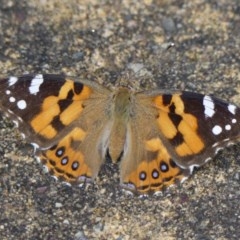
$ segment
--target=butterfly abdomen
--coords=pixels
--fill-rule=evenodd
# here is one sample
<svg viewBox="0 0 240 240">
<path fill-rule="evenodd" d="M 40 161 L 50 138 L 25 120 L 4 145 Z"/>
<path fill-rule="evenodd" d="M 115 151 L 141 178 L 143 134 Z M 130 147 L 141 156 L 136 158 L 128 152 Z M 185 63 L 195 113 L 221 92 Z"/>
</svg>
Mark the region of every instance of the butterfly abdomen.
<svg viewBox="0 0 240 240">
<path fill-rule="evenodd" d="M 113 125 L 111 131 L 109 143 L 109 153 L 113 162 L 115 162 L 120 159 L 119 158 L 124 149 L 124 145 L 126 141 L 126 136 L 127 126 L 129 119 L 131 115 L 132 107 L 132 98 L 131 94 L 129 90 L 125 88 L 121 88 L 113 94 L 113 108 L 111 114 L 111 121 L 113 121 Z"/>
</svg>

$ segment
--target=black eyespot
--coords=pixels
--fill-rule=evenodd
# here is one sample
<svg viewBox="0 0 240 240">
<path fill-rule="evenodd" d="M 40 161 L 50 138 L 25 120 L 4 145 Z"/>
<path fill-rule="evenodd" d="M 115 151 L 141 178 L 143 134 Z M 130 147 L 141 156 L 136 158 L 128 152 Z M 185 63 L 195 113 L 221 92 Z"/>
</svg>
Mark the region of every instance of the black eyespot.
<svg viewBox="0 0 240 240">
<path fill-rule="evenodd" d="M 72 164 L 72 170 L 74 170 L 74 171 L 78 169 L 79 165 L 79 162 L 78 161 L 74 161 Z"/>
<path fill-rule="evenodd" d="M 68 164 L 69 159 L 68 158 L 67 156 L 63 157 L 61 160 L 61 164 L 64 165 Z"/>
<path fill-rule="evenodd" d="M 154 179 L 158 179 L 159 178 L 159 174 L 158 170 L 154 169 L 152 172 L 152 178 Z"/>
<path fill-rule="evenodd" d="M 56 156 L 58 157 L 62 157 L 64 155 L 65 151 L 65 147 L 61 147 L 57 149 L 56 152 Z"/>
<path fill-rule="evenodd" d="M 160 166 L 160 171 L 164 172 L 168 172 L 169 168 L 169 166 L 163 161 L 161 161 Z"/>
<path fill-rule="evenodd" d="M 144 171 L 143 171 L 139 173 L 139 179 L 143 181 L 146 180 L 147 176 L 146 172 Z"/>
</svg>

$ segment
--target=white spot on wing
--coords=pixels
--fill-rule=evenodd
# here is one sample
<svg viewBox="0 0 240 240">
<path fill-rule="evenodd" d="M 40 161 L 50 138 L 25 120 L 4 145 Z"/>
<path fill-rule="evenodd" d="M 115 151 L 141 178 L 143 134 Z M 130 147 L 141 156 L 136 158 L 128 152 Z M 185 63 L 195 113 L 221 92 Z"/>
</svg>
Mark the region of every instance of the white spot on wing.
<svg viewBox="0 0 240 240">
<path fill-rule="evenodd" d="M 236 113 L 236 106 L 231 104 L 229 104 L 228 107 L 229 112 L 230 112 L 235 115 Z"/>
<path fill-rule="evenodd" d="M 43 75 L 41 74 L 36 75 L 32 80 L 29 89 L 30 94 L 32 94 L 36 95 L 39 91 L 39 89 L 44 80 L 43 79 Z"/>
<path fill-rule="evenodd" d="M 215 113 L 214 106 L 215 106 L 213 101 L 211 97 L 206 95 L 207 96 L 204 96 L 203 100 L 204 110 L 205 108 L 204 112 L 206 117 L 212 117 Z"/>
<path fill-rule="evenodd" d="M 227 124 L 225 127 L 225 130 L 229 131 L 230 129 L 231 131 L 231 125 Z"/>
<path fill-rule="evenodd" d="M 13 97 L 11 97 L 10 96 L 9 101 L 13 103 L 14 102 L 17 100 Z"/>
<path fill-rule="evenodd" d="M 27 106 L 27 104 L 25 100 L 19 100 L 17 103 L 18 108 L 22 110 L 26 108 Z"/>
<path fill-rule="evenodd" d="M 9 94 L 10 96 L 11 92 L 10 90 L 6 90 L 5 92 L 8 96 Z"/>
<path fill-rule="evenodd" d="M 237 120 L 236 119 L 232 119 L 232 122 L 233 124 L 237 122 Z"/>
<path fill-rule="evenodd" d="M 18 80 L 18 78 L 13 76 L 11 76 L 8 81 L 8 85 L 11 86 L 15 84 Z"/>
<path fill-rule="evenodd" d="M 212 129 L 212 133 L 215 135 L 219 135 L 222 131 L 222 129 L 219 125 L 215 125 Z"/>
</svg>

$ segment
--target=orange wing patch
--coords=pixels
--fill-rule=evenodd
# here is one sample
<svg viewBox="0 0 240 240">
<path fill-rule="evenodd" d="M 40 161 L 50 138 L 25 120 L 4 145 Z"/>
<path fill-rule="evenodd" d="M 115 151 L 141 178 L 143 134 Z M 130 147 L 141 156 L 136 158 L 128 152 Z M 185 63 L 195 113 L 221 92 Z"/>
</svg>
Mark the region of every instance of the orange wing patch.
<svg viewBox="0 0 240 240">
<path fill-rule="evenodd" d="M 80 115 L 83 109 L 83 104 L 82 106 L 83 101 L 89 98 L 92 92 L 92 91 L 89 87 L 82 85 L 81 91 L 77 92 L 74 85 L 74 82 L 70 80 L 66 80 L 62 86 L 59 92 L 58 96 L 50 96 L 45 98 L 41 106 L 41 112 L 34 117 L 30 124 L 34 131 L 39 134 L 43 137 L 49 139 L 54 138 L 63 127 L 67 126 L 77 119 Z"/>
<path fill-rule="evenodd" d="M 124 183 L 129 183 L 134 185 L 136 189 L 139 193 L 157 192 L 177 182 L 181 181 L 184 177 L 188 175 L 188 170 L 184 170 L 177 166 L 168 153 L 167 149 L 163 145 L 159 138 L 154 138 L 149 140 L 145 142 L 145 147 L 147 151 L 147 156 L 137 167 L 128 177 L 124 179 Z"/>
<path fill-rule="evenodd" d="M 152 100 L 154 104 L 159 110 L 159 115 L 157 119 L 158 126 L 161 131 L 166 138 L 170 141 L 175 148 L 175 150 L 178 156 L 183 157 L 190 155 L 199 154 L 205 147 L 204 143 L 198 133 L 198 120 L 194 115 L 184 112 L 184 103 L 181 98 L 181 95 L 177 94 L 173 95 L 168 95 L 158 96 Z"/>
<path fill-rule="evenodd" d="M 49 149 L 45 151 L 41 151 L 40 155 L 40 159 L 44 165 L 46 165 L 50 173 L 63 180 L 68 182 L 73 183 L 77 181 L 81 181 L 80 177 L 86 177 L 90 178 L 92 174 L 88 166 L 85 162 L 84 156 L 80 150 L 79 152 L 79 147 L 80 143 L 85 139 L 86 133 L 80 128 L 75 128 L 67 135 L 56 145 Z"/>
<path fill-rule="evenodd" d="M 193 115 L 189 114 L 184 114 L 182 115 L 183 119 L 178 126 L 178 131 L 183 135 L 184 141 L 182 144 L 178 145 L 175 149 L 178 155 L 180 156 L 184 156 L 188 155 L 197 154 L 201 152 L 201 150 L 203 150 L 205 146 L 202 140 L 197 133 L 198 126 L 197 125 L 197 120 Z"/>
</svg>

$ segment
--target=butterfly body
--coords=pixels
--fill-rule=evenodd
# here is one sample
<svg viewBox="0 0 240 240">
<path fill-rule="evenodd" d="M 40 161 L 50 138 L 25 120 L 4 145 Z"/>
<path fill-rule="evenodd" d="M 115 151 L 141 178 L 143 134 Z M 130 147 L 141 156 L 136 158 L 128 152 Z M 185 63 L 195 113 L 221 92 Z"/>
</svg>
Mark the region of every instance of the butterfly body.
<svg viewBox="0 0 240 240">
<path fill-rule="evenodd" d="M 135 92 L 127 88 L 120 87 L 110 90 L 96 83 L 86 80 L 79 80 L 73 81 L 59 75 L 42 75 L 26 75 L 18 78 L 14 77 L 0 80 L 0 109 L 15 122 L 28 141 L 37 146 L 36 155 L 52 174 L 58 178 L 71 183 L 80 183 L 84 181 L 94 179 L 97 175 L 108 151 L 113 162 L 119 162 L 121 185 L 128 190 L 141 193 L 157 192 L 177 182 L 181 182 L 192 173 L 193 167 L 202 165 L 215 155 L 218 150 L 239 140 L 240 134 L 240 110 L 236 106 L 210 96 L 188 92 L 169 91 L 157 90 L 141 92 Z"/>
</svg>

